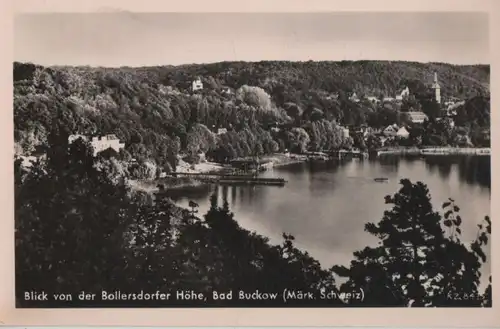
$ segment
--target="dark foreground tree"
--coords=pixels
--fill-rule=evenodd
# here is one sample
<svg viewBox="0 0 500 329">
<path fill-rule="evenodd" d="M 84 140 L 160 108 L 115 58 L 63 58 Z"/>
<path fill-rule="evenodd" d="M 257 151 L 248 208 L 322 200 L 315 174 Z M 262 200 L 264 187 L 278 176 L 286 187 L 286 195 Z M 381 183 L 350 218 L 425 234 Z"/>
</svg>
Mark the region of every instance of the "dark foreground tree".
<svg viewBox="0 0 500 329">
<path fill-rule="evenodd" d="M 236 292 L 241 291 L 251 292 L 257 290 L 270 293 L 282 293 L 284 289 L 316 292 L 322 289 L 336 292 L 333 274 L 322 268 L 318 261 L 296 248 L 293 244 L 294 237 L 284 234 L 284 241 L 282 245 L 274 246 L 270 244 L 268 239 L 240 227 L 229 209 L 228 203 L 224 199 L 222 207 L 218 205 L 215 193 L 211 199 L 211 207 L 203 219 L 192 218 L 181 226 L 179 239 L 177 245 L 179 263 L 183 270 L 178 273 L 182 276 L 179 288 L 196 287 L 202 291 Z M 266 303 L 278 305 L 282 305 L 282 299 L 267 302 L 259 300 L 258 305 Z M 340 305 L 339 301 L 332 301 L 332 305 Z M 307 304 L 311 301 L 298 301 Z"/>
<path fill-rule="evenodd" d="M 123 255 L 124 241 L 123 234 L 130 218 L 131 205 L 128 201 L 125 184 L 114 184 L 106 174 L 96 169 L 91 149 L 81 139 L 68 146 L 67 135 L 57 134 L 50 137 L 53 146 L 48 154 L 46 162 L 35 164 L 29 172 L 22 170 L 20 162 L 16 163 L 15 221 L 16 229 L 16 274 L 17 300 L 24 299 L 24 291 L 44 291 L 51 296 L 55 293 L 78 293 L 84 290 L 92 291 L 114 287 L 118 288 L 124 283 L 120 274 L 126 269 L 127 265 Z"/>
<path fill-rule="evenodd" d="M 481 231 L 477 240 L 467 247 L 460 239 L 460 225 L 462 220 L 458 214 L 459 208 L 453 204 L 453 200 L 444 204 L 446 213 L 443 219 L 432 207 L 427 186 L 419 181 L 415 184 L 404 178 L 401 182 L 402 187 L 395 195 L 386 197 L 386 203 L 394 205 L 392 209 L 385 212 L 381 221 L 377 224 L 367 223 L 364 230 L 380 239 L 379 246 L 366 248 L 354 253 L 355 258 L 349 268 L 338 266 L 332 268 L 336 273 L 347 278 L 347 282 L 340 289 L 348 291 L 363 289 L 365 297 L 364 302 L 352 301 L 352 303 L 364 306 L 481 306 L 483 298 L 478 290 L 481 264 L 486 260 L 482 247 L 487 243 L 490 227 L 489 217 L 485 219 L 486 224 L 480 226 Z"/>
</svg>

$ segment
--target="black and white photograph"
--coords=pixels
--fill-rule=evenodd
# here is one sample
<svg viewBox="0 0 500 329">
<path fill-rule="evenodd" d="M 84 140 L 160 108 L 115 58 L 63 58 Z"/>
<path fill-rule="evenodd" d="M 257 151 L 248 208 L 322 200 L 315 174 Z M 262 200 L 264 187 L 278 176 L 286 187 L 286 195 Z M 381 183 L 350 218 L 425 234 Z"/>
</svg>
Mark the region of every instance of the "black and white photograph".
<svg viewBox="0 0 500 329">
<path fill-rule="evenodd" d="M 76 13 L 19 13 L 14 16 L 13 108 L 14 132 L 15 308 L 397 308 L 492 307 L 491 196 L 490 32 L 487 12 L 410 12 L 176 13 L 115 11 Z"/>
</svg>

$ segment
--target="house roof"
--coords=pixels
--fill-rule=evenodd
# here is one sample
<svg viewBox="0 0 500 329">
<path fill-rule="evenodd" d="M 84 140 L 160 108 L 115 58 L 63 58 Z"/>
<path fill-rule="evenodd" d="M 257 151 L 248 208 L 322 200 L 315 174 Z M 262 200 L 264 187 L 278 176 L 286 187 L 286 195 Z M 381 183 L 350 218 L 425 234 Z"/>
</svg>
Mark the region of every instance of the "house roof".
<svg viewBox="0 0 500 329">
<path fill-rule="evenodd" d="M 416 120 L 420 119 L 427 118 L 427 115 L 424 113 L 420 111 L 415 111 L 411 112 L 407 112 L 407 114 L 411 120 Z"/>
</svg>

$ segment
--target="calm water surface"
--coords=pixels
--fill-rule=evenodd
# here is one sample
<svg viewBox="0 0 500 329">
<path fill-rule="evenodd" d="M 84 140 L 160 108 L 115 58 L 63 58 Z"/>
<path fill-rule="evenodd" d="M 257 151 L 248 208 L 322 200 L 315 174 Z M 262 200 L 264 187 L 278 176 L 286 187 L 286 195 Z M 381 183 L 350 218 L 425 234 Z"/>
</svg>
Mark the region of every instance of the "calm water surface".
<svg viewBox="0 0 500 329">
<path fill-rule="evenodd" d="M 453 198 L 461 209 L 463 241 L 471 241 L 476 237 L 478 224 L 486 215 L 490 215 L 490 158 L 465 156 L 450 157 L 404 158 L 395 155 L 374 160 L 352 160 L 341 163 L 303 163 L 275 169 L 264 173 L 262 177 L 284 177 L 288 182 L 284 187 L 264 186 L 209 186 L 185 192 L 184 196 L 177 199 L 179 204 L 186 207 L 190 199 L 200 204 L 200 214 L 205 214 L 210 205 L 209 200 L 211 194 L 217 192 L 221 201 L 225 194 L 235 218 L 242 227 L 268 237 L 274 243 L 280 243 L 283 231 L 295 235 L 297 247 L 307 251 L 326 267 L 336 264 L 348 265 L 354 252 L 378 241 L 363 230 L 366 222 L 378 222 L 388 207 L 384 202 L 384 197 L 400 190 L 399 180 L 404 178 L 425 183 L 429 188 L 435 210 L 442 212 L 441 206 L 449 197 Z M 372 179 L 376 177 L 386 177 L 390 180 L 385 183 L 377 183 Z M 488 264 L 482 273 L 488 275 L 490 271 Z"/>
</svg>

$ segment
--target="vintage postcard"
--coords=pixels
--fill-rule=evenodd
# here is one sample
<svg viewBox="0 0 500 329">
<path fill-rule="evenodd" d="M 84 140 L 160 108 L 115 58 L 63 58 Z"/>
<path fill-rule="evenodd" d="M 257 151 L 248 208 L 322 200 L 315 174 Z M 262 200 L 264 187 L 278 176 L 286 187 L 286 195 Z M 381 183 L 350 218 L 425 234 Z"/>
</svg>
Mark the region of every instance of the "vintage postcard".
<svg viewBox="0 0 500 329">
<path fill-rule="evenodd" d="M 12 55 L 6 66 L 12 115 L 3 120 L 8 138 L 3 169 L 9 176 L 3 187 L 9 191 L 12 201 L 2 200 L 14 223 L 2 232 L 12 252 L 3 263 L 12 265 L 5 292 L 12 311 L 2 311 L 0 319 L 7 324 L 125 324 L 122 317 L 172 316 L 174 324 L 297 324 L 292 316 L 314 318 L 304 325 L 424 324 L 487 325 L 495 324 L 492 225 L 496 211 L 492 208 L 493 82 L 492 1 L 449 2 L 429 2 L 425 10 L 391 3 L 342 8 L 322 2 L 301 2 L 302 10 L 293 2 L 280 1 L 280 6 L 256 2 L 252 11 L 221 1 L 190 8 L 161 6 L 159 2 L 145 2 L 143 6 L 101 2 L 71 7 L 59 0 L 36 6 L 24 0 L 12 8 Z M 439 3 L 465 7 L 451 12 Z"/>
</svg>

